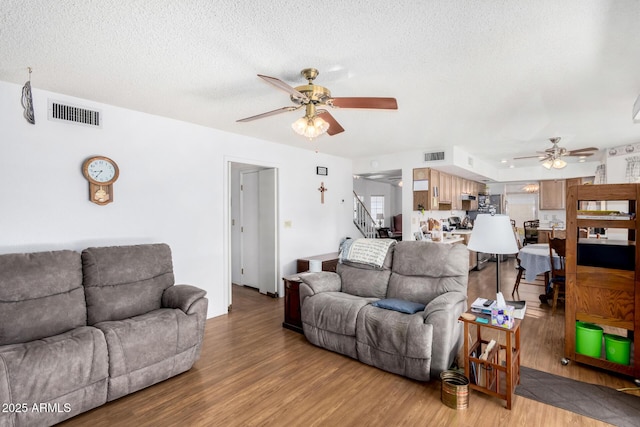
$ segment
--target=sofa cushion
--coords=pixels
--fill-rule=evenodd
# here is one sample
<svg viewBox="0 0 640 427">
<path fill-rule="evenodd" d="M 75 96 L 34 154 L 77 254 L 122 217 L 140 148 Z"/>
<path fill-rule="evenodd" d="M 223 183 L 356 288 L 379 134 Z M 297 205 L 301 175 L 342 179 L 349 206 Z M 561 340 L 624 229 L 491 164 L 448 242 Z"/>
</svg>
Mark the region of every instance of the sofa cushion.
<svg viewBox="0 0 640 427">
<path fill-rule="evenodd" d="M 382 309 L 369 305 L 362 308 L 358 316 L 356 336 L 358 359 L 363 362 L 382 369 L 411 378 L 423 381 L 429 380 L 433 340 L 433 325 L 425 323 L 422 313 L 410 315 L 390 310 Z"/>
<path fill-rule="evenodd" d="M 424 311 L 425 307 L 425 304 L 404 300 L 390 298 L 376 301 L 372 304 L 373 306 L 385 309 L 392 310 L 408 314 L 413 314 L 419 311 Z"/>
<path fill-rule="evenodd" d="M 368 304 L 374 301 L 374 299 L 363 298 L 341 292 L 324 292 L 305 299 L 301 309 L 301 315 L 304 334 L 308 341 L 315 345 L 357 359 L 356 344 L 356 324 L 359 311 Z"/>
<path fill-rule="evenodd" d="M 199 342 L 198 318 L 196 314 L 188 315 L 181 310 L 165 308 L 156 310 L 142 315 L 118 321 L 107 321 L 94 324 L 104 333 L 109 351 L 109 372 L 110 380 L 108 400 L 109 401 L 166 379 L 189 369 L 196 359 Z M 175 362 L 175 356 L 189 351 L 189 363 L 183 367 Z"/>
<path fill-rule="evenodd" d="M 444 244 L 422 241 L 398 242 L 395 249 L 391 276 L 386 297 L 413 301 L 427 304 L 432 300 L 443 293 L 453 291 L 467 294 L 468 270 L 468 251 L 465 245 L 459 244 Z"/>
<path fill-rule="evenodd" d="M 120 320 L 146 313 L 161 307 L 163 291 L 174 284 L 171 253 L 169 246 L 165 244 L 149 244 L 145 245 L 102 247 L 85 249 L 82 253 L 82 263 L 87 306 L 88 324 L 92 325 L 103 321 Z"/>
<path fill-rule="evenodd" d="M 0 255 L 0 345 L 22 343 L 62 333 L 77 327 L 86 325 L 86 310 L 84 290 L 82 286 L 82 267 L 79 253 L 68 250 L 59 251 L 19 254 L 10 254 Z"/>
<path fill-rule="evenodd" d="M 380 270 L 366 269 L 338 263 L 336 271 L 340 275 L 342 286 L 342 291 L 356 296 L 374 298 L 384 298 L 386 297 L 389 278 L 391 274 L 391 270 Z"/>
<path fill-rule="evenodd" d="M 107 394 L 108 358 L 104 335 L 96 328 L 84 326 L 65 333 L 23 344 L 0 346 L 0 402 L 26 403 L 31 408 L 34 403 L 59 402 L 62 410 L 64 403 L 73 406 L 68 408 L 72 415 L 105 403 Z M 92 391 L 76 398 L 70 398 L 76 391 L 86 389 Z"/>
</svg>

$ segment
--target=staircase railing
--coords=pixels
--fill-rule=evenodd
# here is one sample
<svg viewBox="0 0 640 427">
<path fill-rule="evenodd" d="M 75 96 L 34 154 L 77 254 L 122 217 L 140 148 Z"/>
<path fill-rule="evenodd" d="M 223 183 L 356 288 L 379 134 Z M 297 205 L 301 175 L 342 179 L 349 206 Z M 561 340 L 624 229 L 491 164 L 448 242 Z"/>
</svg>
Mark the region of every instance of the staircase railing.
<svg viewBox="0 0 640 427">
<path fill-rule="evenodd" d="M 358 229 L 365 238 L 377 238 L 376 223 L 364 204 L 358 196 L 356 192 L 353 192 L 354 198 L 354 223 Z"/>
</svg>

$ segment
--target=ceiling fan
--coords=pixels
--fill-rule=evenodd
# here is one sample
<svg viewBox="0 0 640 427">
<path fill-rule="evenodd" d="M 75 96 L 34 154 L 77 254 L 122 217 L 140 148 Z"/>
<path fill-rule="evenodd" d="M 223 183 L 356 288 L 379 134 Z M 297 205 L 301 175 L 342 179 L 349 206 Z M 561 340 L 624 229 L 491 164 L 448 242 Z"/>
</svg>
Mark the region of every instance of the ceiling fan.
<svg viewBox="0 0 640 427">
<path fill-rule="evenodd" d="M 593 147 L 584 148 L 570 151 L 565 148 L 558 146 L 558 144 L 561 138 L 559 137 L 549 138 L 549 139 L 553 146 L 542 152 L 538 152 L 538 155 L 519 157 L 515 157 L 514 160 L 533 158 L 539 158 L 545 168 L 550 169 L 552 168 L 559 169 L 563 168 L 568 164 L 561 158 L 570 156 L 579 157 L 584 157 L 591 156 L 597 152 L 599 148 Z"/>
<path fill-rule="evenodd" d="M 332 97 L 331 92 L 326 88 L 313 83 L 319 72 L 316 68 L 306 68 L 301 71 L 301 75 L 308 80 L 308 84 L 296 87 L 295 88 L 277 78 L 258 74 L 258 76 L 275 87 L 289 93 L 291 101 L 296 105 L 284 107 L 271 111 L 237 120 L 237 122 L 246 122 L 278 114 L 297 110 L 305 106 L 305 116 L 297 120 L 292 125 L 294 131 L 311 139 L 320 135 L 325 132 L 331 136 L 342 132 L 345 130 L 324 107 L 342 108 L 393 109 L 397 109 L 397 102 L 395 98 L 370 97 Z"/>
</svg>

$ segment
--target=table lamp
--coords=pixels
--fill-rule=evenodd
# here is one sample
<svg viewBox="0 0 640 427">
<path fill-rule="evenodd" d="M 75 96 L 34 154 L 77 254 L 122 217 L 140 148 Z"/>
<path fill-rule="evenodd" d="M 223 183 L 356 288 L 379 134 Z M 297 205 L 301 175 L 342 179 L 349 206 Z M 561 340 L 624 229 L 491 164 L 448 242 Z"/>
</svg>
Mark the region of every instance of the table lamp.
<svg viewBox="0 0 640 427">
<path fill-rule="evenodd" d="M 496 270 L 496 286 L 497 292 L 500 292 L 500 255 L 507 254 L 514 254 L 518 252 L 518 247 L 509 216 L 503 215 L 479 214 L 476 218 L 468 245 L 468 249 L 473 251 L 486 253 L 495 254 L 497 259 Z"/>
</svg>

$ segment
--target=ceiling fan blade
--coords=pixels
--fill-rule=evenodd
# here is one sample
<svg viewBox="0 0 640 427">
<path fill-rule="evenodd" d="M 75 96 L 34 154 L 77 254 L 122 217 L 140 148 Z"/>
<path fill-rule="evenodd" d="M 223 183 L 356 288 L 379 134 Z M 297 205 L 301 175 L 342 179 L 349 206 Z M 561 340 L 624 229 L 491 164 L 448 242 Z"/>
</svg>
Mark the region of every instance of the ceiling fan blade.
<svg viewBox="0 0 640 427">
<path fill-rule="evenodd" d="M 344 131 L 344 129 L 327 110 L 318 110 L 317 116 L 321 118 L 326 121 L 329 125 L 327 132 L 330 136 L 340 133 Z"/>
<path fill-rule="evenodd" d="M 599 151 L 599 149 L 594 147 L 588 147 L 590 148 L 585 148 L 574 150 L 569 151 L 567 154 L 568 155 L 591 155 L 594 153 L 588 154 L 579 154 L 577 153 L 582 153 L 590 151 Z"/>
<path fill-rule="evenodd" d="M 280 89 L 288 93 L 295 98 L 300 100 L 309 101 L 308 97 L 295 89 L 291 86 L 281 80 L 276 78 L 258 74 L 258 76 L 267 82 Z"/>
<path fill-rule="evenodd" d="M 398 109 L 397 100 L 394 98 L 366 97 L 340 97 L 331 99 L 331 105 L 340 108 L 356 108 L 379 109 Z"/>
<path fill-rule="evenodd" d="M 542 158 L 547 156 L 545 155 L 536 155 L 532 156 L 516 157 L 515 156 L 514 160 L 523 159 L 538 158 Z"/>
<path fill-rule="evenodd" d="M 594 155 L 596 153 L 590 152 L 569 152 L 564 155 L 565 156 L 584 157 L 586 157 Z"/>
<path fill-rule="evenodd" d="M 237 120 L 237 122 L 246 122 L 274 115 L 282 113 L 296 110 L 302 106 L 289 106 L 287 107 L 283 107 L 279 109 L 274 110 L 260 114 L 252 116 Z"/>
</svg>

